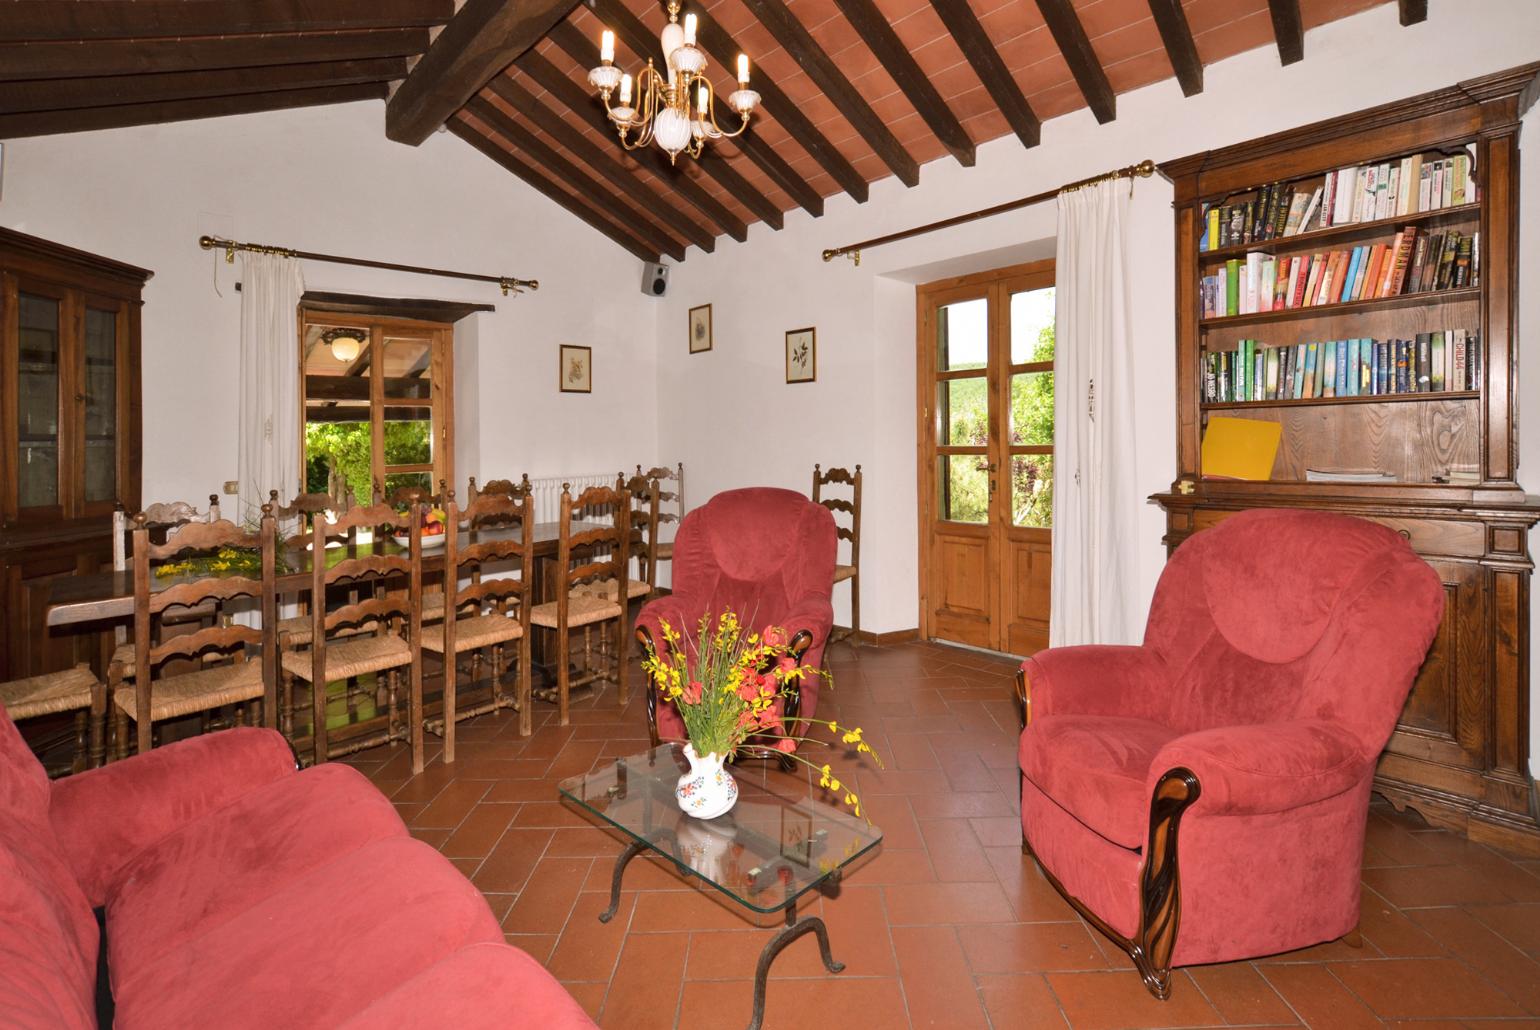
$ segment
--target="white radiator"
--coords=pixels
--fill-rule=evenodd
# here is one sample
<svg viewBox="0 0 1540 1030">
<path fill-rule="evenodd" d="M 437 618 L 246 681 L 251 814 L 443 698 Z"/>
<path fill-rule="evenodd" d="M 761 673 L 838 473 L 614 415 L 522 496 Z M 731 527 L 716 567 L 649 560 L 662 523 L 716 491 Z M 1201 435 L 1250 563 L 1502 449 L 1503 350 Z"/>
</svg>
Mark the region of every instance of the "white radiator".
<svg viewBox="0 0 1540 1030">
<path fill-rule="evenodd" d="M 560 502 L 563 484 L 567 484 L 574 498 L 590 487 L 613 487 L 617 473 L 606 473 L 573 474 L 550 476 L 531 479 L 531 498 L 534 504 L 536 522 L 556 522 L 560 516 Z"/>
</svg>

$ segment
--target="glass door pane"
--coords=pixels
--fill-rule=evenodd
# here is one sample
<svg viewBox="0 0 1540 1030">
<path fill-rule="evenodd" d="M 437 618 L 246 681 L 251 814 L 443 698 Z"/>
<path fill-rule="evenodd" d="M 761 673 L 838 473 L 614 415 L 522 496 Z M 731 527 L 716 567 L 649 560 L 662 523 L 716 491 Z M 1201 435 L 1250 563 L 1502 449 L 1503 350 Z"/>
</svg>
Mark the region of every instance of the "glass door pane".
<svg viewBox="0 0 1540 1030">
<path fill-rule="evenodd" d="M 59 389 L 60 363 L 60 300 L 21 291 L 18 298 L 19 344 L 18 367 L 18 508 L 54 507 L 59 504 L 60 418 Z"/>
<path fill-rule="evenodd" d="M 87 307 L 85 315 L 84 365 L 83 391 L 85 407 L 84 420 L 84 497 L 87 502 L 108 502 L 117 498 L 117 406 L 117 311 Z"/>
<path fill-rule="evenodd" d="M 434 453 L 432 378 L 433 339 L 429 337 L 386 335 L 383 342 L 382 374 L 384 378 L 384 457 L 388 494 L 394 481 L 397 485 L 422 485 L 432 491 L 431 475 Z M 425 474 L 420 476 L 401 476 L 407 470 Z"/>
<path fill-rule="evenodd" d="M 361 503 L 370 503 L 373 493 L 373 446 L 370 393 L 370 330 L 342 325 L 311 323 L 305 326 L 304 350 L 305 444 L 305 490 L 339 497 L 347 490 Z"/>
</svg>

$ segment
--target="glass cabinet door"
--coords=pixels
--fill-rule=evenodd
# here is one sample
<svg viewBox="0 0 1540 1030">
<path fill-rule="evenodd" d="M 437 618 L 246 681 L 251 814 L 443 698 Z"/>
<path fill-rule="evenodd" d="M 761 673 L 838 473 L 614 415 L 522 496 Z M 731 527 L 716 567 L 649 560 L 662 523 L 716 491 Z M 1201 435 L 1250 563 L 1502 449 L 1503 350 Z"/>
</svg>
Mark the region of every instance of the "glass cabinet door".
<svg viewBox="0 0 1540 1030">
<path fill-rule="evenodd" d="M 88 304 L 85 310 L 84 324 L 82 388 L 84 459 L 82 497 L 86 505 L 115 502 L 118 492 L 118 391 L 119 381 L 118 358 L 118 311 L 95 307 Z"/>
<path fill-rule="evenodd" d="M 58 507 L 61 503 L 60 476 L 61 441 L 60 380 L 62 364 L 61 299 L 23 291 L 18 293 L 17 438 L 17 506 L 21 510 Z"/>
</svg>

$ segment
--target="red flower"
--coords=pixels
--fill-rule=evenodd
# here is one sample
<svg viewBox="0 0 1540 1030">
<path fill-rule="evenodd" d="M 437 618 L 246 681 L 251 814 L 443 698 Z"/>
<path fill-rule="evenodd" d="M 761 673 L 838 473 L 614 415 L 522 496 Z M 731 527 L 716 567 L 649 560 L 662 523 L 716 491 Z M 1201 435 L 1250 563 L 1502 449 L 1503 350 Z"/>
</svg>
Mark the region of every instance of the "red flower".
<svg viewBox="0 0 1540 1030">
<path fill-rule="evenodd" d="M 793 753 L 796 749 L 796 742 L 790 738 L 786 737 L 782 737 L 775 744 L 776 749 L 784 753 Z"/>
<path fill-rule="evenodd" d="M 737 691 L 738 696 L 745 702 L 751 702 L 759 695 L 759 684 L 757 680 L 752 678 L 746 678 L 741 683 Z"/>
<path fill-rule="evenodd" d="M 684 689 L 682 695 L 682 700 L 687 704 L 693 705 L 700 703 L 703 689 L 702 684 L 696 680 L 690 680 Z"/>
<path fill-rule="evenodd" d="M 786 628 L 777 626 L 765 627 L 762 636 L 763 642 L 766 647 L 783 647 L 787 646 L 789 639 Z"/>
</svg>

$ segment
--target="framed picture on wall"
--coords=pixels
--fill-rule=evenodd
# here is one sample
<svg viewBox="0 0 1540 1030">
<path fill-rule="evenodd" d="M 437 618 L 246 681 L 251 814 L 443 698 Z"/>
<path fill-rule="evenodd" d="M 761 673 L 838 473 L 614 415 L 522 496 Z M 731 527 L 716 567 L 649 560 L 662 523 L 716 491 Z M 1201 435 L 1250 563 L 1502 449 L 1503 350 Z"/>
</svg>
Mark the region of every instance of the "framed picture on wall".
<svg viewBox="0 0 1540 1030">
<path fill-rule="evenodd" d="M 587 346 L 560 345 L 559 377 L 560 392 L 581 393 L 591 393 L 592 387 L 591 348 Z"/>
<path fill-rule="evenodd" d="M 689 354 L 711 351 L 713 345 L 712 306 L 708 304 L 689 309 L 688 325 L 689 335 Z"/>
<path fill-rule="evenodd" d="M 785 332 L 786 364 L 786 383 L 811 383 L 816 381 L 816 328 L 810 327 Z"/>
</svg>

